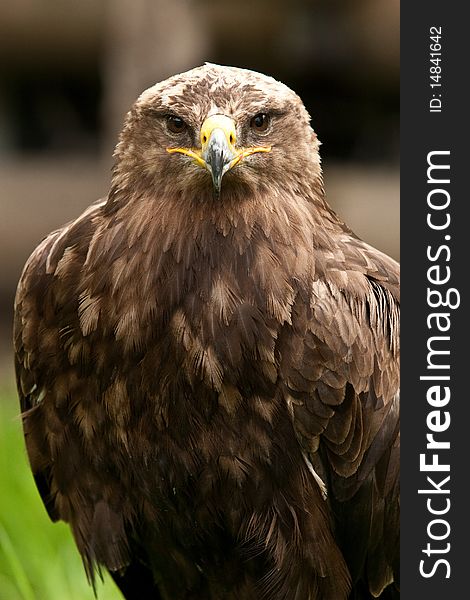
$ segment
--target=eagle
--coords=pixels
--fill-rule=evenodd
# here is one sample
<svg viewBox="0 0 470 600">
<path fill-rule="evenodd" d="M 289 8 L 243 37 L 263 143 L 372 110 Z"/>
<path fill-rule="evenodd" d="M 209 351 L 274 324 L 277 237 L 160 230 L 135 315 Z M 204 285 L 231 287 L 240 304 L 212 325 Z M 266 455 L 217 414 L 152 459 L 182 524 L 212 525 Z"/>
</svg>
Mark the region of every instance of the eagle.
<svg viewBox="0 0 470 600">
<path fill-rule="evenodd" d="M 51 520 L 68 522 L 92 585 L 100 572 L 108 570 L 126 599 L 151 600 L 346 600 L 399 598 L 399 264 L 357 237 L 326 203 L 317 138 L 300 96 L 274 78 L 248 70 L 208 63 L 154 85 L 140 95 L 128 114 L 114 154 L 115 162 L 108 196 L 87 208 L 77 219 L 45 237 L 26 263 L 16 293 L 14 333 L 17 381 L 26 446 L 35 481 Z"/>
</svg>

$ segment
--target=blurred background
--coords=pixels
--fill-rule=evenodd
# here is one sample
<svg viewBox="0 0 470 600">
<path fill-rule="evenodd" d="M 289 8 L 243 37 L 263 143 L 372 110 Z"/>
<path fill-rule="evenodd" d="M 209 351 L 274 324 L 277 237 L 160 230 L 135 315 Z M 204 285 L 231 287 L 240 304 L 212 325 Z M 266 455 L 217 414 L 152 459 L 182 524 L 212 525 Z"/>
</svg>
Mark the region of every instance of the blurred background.
<svg viewBox="0 0 470 600">
<path fill-rule="evenodd" d="M 151 0 L 20 0 L 0 2 L 0 445 L 0 516 L 0 599 L 92 599 L 66 527 L 49 524 L 26 465 L 14 392 L 11 347 L 11 322 L 14 293 L 24 262 L 43 236 L 77 215 L 94 200 L 105 195 L 109 186 L 113 147 L 127 110 L 141 90 L 166 77 L 209 61 L 254 69 L 269 74 L 289 85 L 302 97 L 312 117 L 312 124 L 320 139 L 328 201 L 361 238 L 399 259 L 399 0 Z M 99 598 L 118 598 L 109 582 L 99 591 Z"/>
</svg>

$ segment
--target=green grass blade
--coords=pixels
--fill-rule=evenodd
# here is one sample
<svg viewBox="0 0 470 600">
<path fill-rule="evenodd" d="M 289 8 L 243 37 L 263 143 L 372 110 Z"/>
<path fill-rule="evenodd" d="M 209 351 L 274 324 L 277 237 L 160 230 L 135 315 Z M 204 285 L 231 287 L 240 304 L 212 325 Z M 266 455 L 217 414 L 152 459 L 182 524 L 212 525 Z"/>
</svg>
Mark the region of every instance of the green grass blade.
<svg viewBox="0 0 470 600">
<path fill-rule="evenodd" d="M 10 568 L 14 583 L 23 596 L 23 600 L 35 600 L 35 595 L 23 566 L 22 562 L 18 556 L 14 546 L 5 528 L 0 523 L 0 548 Z"/>
</svg>

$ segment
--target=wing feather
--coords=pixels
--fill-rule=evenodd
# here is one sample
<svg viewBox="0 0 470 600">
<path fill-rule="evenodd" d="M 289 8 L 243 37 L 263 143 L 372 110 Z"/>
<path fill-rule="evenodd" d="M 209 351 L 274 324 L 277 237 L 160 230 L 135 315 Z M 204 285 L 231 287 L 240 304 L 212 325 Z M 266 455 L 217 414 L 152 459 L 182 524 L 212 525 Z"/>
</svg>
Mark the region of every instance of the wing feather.
<svg viewBox="0 0 470 600">
<path fill-rule="evenodd" d="M 95 362 L 90 336 L 95 331 L 100 314 L 95 298 L 89 297 L 83 289 L 82 270 L 87 248 L 94 231 L 93 219 L 102 204 L 98 203 L 85 211 L 80 218 L 44 239 L 27 261 L 18 286 L 15 302 L 14 332 L 15 364 L 27 453 L 38 490 L 52 521 L 60 519 L 70 523 L 89 578 L 93 581 L 93 566 L 97 561 L 111 569 L 119 569 L 127 564 L 129 557 L 121 510 L 112 508 L 113 475 L 109 473 L 109 481 L 100 480 L 94 465 L 94 445 L 103 433 L 100 429 L 103 420 L 99 403 L 93 401 L 100 393 L 95 373 L 99 365 Z"/>
<path fill-rule="evenodd" d="M 399 342 L 398 331 L 399 309 L 399 281 L 398 266 L 394 261 L 355 238 L 349 236 L 348 247 L 324 256 L 329 268 L 324 270 L 324 277 L 317 277 L 311 284 L 310 306 L 296 302 L 292 311 L 291 352 L 287 335 L 280 337 L 280 346 L 289 358 L 281 361 L 281 370 L 289 397 L 294 397 L 292 414 L 299 441 L 328 488 L 328 500 L 336 517 L 336 525 L 341 547 L 351 571 L 353 582 L 361 582 L 376 597 L 393 581 L 398 581 L 399 484 Z"/>
</svg>

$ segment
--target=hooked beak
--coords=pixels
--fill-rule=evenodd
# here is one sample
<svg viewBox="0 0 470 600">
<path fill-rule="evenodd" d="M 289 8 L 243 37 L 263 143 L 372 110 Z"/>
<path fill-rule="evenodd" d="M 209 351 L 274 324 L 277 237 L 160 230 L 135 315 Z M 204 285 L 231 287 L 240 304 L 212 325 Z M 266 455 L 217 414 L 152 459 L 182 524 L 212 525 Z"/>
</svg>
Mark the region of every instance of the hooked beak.
<svg viewBox="0 0 470 600">
<path fill-rule="evenodd" d="M 213 115 L 205 120 L 200 130 L 201 149 L 177 148 L 167 148 L 167 152 L 183 154 L 191 158 L 200 166 L 206 169 L 211 174 L 214 190 L 217 196 L 220 195 L 222 179 L 224 175 L 244 158 L 254 153 L 271 151 L 271 146 L 262 147 L 236 148 L 236 129 L 234 121 L 225 115 Z"/>
<path fill-rule="evenodd" d="M 214 189 L 217 195 L 220 194 L 222 178 L 228 170 L 234 166 L 239 159 L 237 153 L 230 140 L 234 138 L 231 129 L 223 129 L 219 127 L 214 127 L 211 131 L 202 135 L 202 139 L 208 141 L 203 141 L 202 146 L 202 157 L 208 170 L 211 173 Z M 205 130 L 203 125 L 202 131 Z"/>
</svg>

